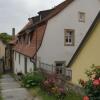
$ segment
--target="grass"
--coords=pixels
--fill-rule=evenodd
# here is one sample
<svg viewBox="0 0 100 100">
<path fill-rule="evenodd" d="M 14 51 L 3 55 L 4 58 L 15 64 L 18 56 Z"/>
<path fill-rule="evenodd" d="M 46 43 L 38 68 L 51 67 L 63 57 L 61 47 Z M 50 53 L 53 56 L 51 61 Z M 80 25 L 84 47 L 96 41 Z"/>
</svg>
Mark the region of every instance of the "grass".
<svg viewBox="0 0 100 100">
<path fill-rule="evenodd" d="M 40 99 L 41 100 L 59 100 L 53 95 L 48 95 L 48 93 L 46 93 L 46 92 L 41 90 L 39 87 L 35 87 L 35 88 L 29 90 L 34 97 L 39 97 Z M 67 94 L 67 96 L 63 99 L 66 100 L 82 100 L 82 96 L 79 95 L 72 91 L 71 92 Z"/>
<path fill-rule="evenodd" d="M 2 100 L 1 93 L 0 95 L 0 100 Z"/>
</svg>

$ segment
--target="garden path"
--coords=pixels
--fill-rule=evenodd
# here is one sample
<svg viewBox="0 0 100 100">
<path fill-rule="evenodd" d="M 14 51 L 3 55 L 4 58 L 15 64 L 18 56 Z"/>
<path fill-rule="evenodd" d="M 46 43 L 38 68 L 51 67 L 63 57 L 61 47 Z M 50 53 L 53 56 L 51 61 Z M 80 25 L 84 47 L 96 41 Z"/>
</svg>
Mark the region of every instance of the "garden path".
<svg viewBox="0 0 100 100">
<path fill-rule="evenodd" d="M 2 81 L 0 83 L 2 96 L 3 98 L 3 100 L 35 100 L 29 93 L 26 89 L 21 87 L 19 83 L 17 82 L 16 81 L 13 77 L 7 74 L 5 75 L 3 75 L 0 81 Z"/>
</svg>

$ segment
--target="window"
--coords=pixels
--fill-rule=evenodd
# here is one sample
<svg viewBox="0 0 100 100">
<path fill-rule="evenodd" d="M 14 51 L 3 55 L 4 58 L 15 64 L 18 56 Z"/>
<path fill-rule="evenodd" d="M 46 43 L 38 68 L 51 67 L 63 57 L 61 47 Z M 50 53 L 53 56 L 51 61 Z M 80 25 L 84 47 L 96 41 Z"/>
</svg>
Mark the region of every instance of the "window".
<svg viewBox="0 0 100 100">
<path fill-rule="evenodd" d="M 65 29 L 65 46 L 73 46 L 74 44 L 74 30 L 70 29 Z"/>
<path fill-rule="evenodd" d="M 23 44 L 23 37 L 21 35 L 20 43 Z"/>
<path fill-rule="evenodd" d="M 29 37 L 28 34 L 26 34 L 25 38 L 25 42 L 27 45 L 29 41 Z"/>
<path fill-rule="evenodd" d="M 29 46 L 31 42 L 31 35 L 29 33 L 28 39 L 29 37 L 28 42 Z"/>
<path fill-rule="evenodd" d="M 57 61 L 55 62 L 56 68 L 55 72 L 56 70 L 56 74 L 61 74 L 59 75 L 64 74 L 65 61 Z"/>
<path fill-rule="evenodd" d="M 85 13 L 83 12 L 79 12 L 79 22 L 85 22 Z"/>
</svg>

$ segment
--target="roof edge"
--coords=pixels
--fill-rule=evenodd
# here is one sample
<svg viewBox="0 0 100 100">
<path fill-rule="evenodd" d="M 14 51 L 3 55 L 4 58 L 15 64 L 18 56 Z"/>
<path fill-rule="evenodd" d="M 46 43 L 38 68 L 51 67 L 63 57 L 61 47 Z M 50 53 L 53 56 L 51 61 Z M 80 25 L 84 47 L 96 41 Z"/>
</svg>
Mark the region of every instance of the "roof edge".
<svg viewBox="0 0 100 100">
<path fill-rule="evenodd" d="M 67 67 L 70 67 L 75 59 L 75 57 L 77 57 L 79 52 L 84 44 L 84 43 L 89 35 L 90 35 L 96 24 L 99 19 L 100 21 L 100 11 L 99 11 L 91 26 L 90 27 L 82 41 L 74 54 L 68 64 Z"/>
</svg>

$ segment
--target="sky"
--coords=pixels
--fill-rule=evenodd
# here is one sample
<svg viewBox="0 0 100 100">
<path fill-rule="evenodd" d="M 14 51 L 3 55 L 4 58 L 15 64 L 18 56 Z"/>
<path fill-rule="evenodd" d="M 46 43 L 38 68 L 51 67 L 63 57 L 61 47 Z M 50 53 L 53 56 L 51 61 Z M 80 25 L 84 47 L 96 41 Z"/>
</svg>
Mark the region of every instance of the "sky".
<svg viewBox="0 0 100 100">
<path fill-rule="evenodd" d="M 0 0 L 0 33 L 5 32 L 9 34 L 12 34 L 12 28 L 14 27 L 16 30 L 16 34 L 23 28 L 28 21 L 28 17 L 29 18 L 33 16 L 37 15 L 37 12 L 43 10 L 49 9 L 52 8 L 60 3 L 64 1 L 65 0 Z"/>
</svg>

